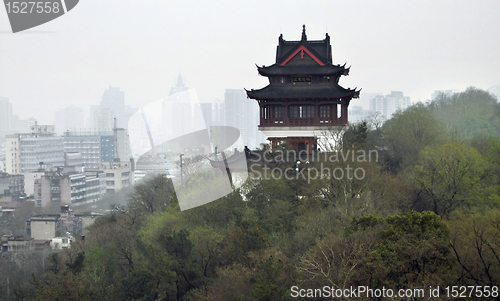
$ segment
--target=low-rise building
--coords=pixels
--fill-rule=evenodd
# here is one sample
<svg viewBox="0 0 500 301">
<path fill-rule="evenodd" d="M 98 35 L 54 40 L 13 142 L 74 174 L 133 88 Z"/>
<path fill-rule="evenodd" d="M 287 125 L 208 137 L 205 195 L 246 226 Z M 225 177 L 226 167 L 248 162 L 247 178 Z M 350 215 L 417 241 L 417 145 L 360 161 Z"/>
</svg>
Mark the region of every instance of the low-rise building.
<svg viewBox="0 0 500 301">
<path fill-rule="evenodd" d="M 29 252 L 38 251 L 46 251 L 51 249 L 51 240 L 37 240 L 32 238 L 21 236 L 5 235 L 0 238 L 0 246 L 1 256 L 4 257 L 9 253 Z M 15 260 L 15 257 L 6 258 L 10 261 Z"/>
<path fill-rule="evenodd" d="M 15 210 L 20 203 L 21 202 L 1 202 L 1 199 L 0 202 L 0 218 L 6 218 L 12 215 Z"/>
<path fill-rule="evenodd" d="M 0 173 L 0 196 L 3 200 L 10 199 L 9 201 L 18 201 L 25 196 L 24 187 L 24 175 L 10 175 L 6 173 Z"/>
<path fill-rule="evenodd" d="M 1 237 L 1 251 L 2 253 L 9 252 L 13 252 L 34 251 L 35 249 L 35 242 L 33 238 L 28 238 L 21 236 L 5 235 Z"/>
<path fill-rule="evenodd" d="M 132 164 L 129 162 L 102 162 L 100 168 L 97 170 L 88 170 L 94 172 L 98 172 L 100 171 L 104 173 L 105 177 L 106 193 L 113 193 L 118 191 L 133 184 L 134 174 L 132 168 Z"/>
<path fill-rule="evenodd" d="M 53 250 L 59 250 L 66 249 L 70 248 L 71 244 L 74 240 L 75 239 L 71 236 L 65 236 L 61 237 L 55 237 L 51 240 L 50 245 Z"/>
<path fill-rule="evenodd" d="M 61 206 L 61 214 L 53 214 L 33 215 L 27 222 L 27 231 L 26 236 L 33 238 L 36 240 L 51 240 L 56 237 L 77 236 L 82 234 L 83 224 L 82 218 L 75 216 L 69 206 Z"/>
<path fill-rule="evenodd" d="M 99 171 L 82 173 L 74 171 L 64 173 L 61 169 L 56 171 L 48 171 L 42 176 L 34 181 L 34 199 L 38 207 L 46 207 L 51 205 L 60 206 L 66 205 L 77 206 L 95 202 L 101 198 L 106 191 L 105 174 Z"/>
<path fill-rule="evenodd" d="M 44 215 L 32 216 L 27 222 L 27 236 L 37 240 L 50 240 L 56 236 L 56 227 L 59 220 L 61 216 L 60 214 L 54 214 L 50 215 Z"/>
</svg>

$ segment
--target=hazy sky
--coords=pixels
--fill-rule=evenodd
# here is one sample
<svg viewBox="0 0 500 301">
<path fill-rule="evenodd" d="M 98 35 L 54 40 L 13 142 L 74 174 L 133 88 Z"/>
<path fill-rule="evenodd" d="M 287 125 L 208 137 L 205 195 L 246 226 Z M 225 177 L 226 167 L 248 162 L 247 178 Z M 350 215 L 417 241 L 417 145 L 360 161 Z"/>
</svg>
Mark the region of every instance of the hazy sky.
<svg viewBox="0 0 500 301">
<path fill-rule="evenodd" d="M 60 18 L 25 32 L 12 34 L 5 9 L 0 7 L 0 96 L 8 97 L 13 104 L 15 112 L 23 118 L 34 116 L 41 122 L 52 123 L 54 110 L 72 105 L 83 107 L 92 104 L 98 104 L 107 86 L 119 86 L 125 93 L 125 102 L 133 106 L 141 106 L 166 96 L 180 72 L 190 88 L 195 88 L 201 101 L 206 102 L 223 97 L 225 88 L 263 88 L 267 83 L 266 78 L 258 75 L 255 65 L 270 65 L 274 63 L 278 36 L 282 32 L 285 40 L 300 40 L 302 24 L 306 25 L 308 39 L 323 39 L 327 31 L 331 37 L 334 63 L 352 65 L 350 76 L 341 78 L 341 86 L 363 88 L 362 92 L 377 92 L 388 93 L 392 90 L 402 91 L 414 101 L 429 99 L 432 91 L 450 89 L 463 90 L 469 86 L 487 89 L 500 83 L 500 4 L 499 0 L 483 1 L 262 1 L 232 1 L 82 0 L 75 8 Z"/>
</svg>

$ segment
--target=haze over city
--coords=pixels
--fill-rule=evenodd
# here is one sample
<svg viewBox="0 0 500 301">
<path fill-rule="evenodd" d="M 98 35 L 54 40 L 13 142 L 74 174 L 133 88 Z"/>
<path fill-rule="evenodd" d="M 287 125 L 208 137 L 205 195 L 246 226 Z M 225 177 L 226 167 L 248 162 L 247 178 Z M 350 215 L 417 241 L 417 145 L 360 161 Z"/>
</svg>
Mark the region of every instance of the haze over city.
<svg viewBox="0 0 500 301">
<path fill-rule="evenodd" d="M 363 89 L 361 93 L 376 92 L 387 94 L 394 90 L 402 91 L 414 102 L 428 100 L 434 90 L 464 90 L 469 86 L 487 89 L 500 83 L 498 72 L 500 66 L 497 51 L 500 47 L 500 7 L 497 1 L 470 2 L 466 1 L 414 2 L 364 1 L 341 2 L 335 1 L 319 1 L 307 3 L 300 1 L 274 2 L 195 1 L 172 2 L 144 1 L 83 1 L 71 12 L 53 21 L 21 33 L 12 34 L 5 10 L 0 10 L 0 96 L 7 97 L 13 105 L 14 112 L 22 118 L 34 117 L 42 123 L 53 123 L 55 110 L 72 105 L 82 107 L 98 104 L 105 89 L 112 85 L 124 91 L 126 104 L 138 107 L 167 96 L 179 73 L 185 78 L 187 87 L 196 89 L 201 102 L 210 102 L 217 98 L 222 99 L 226 88 L 260 88 L 266 85 L 267 78 L 258 75 L 255 65 L 273 65 L 278 36 L 282 33 L 285 40 L 299 40 L 303 23 L 309 39 L 318 40 L 324 38 L 326 31 L 331 37 L 334 63 L 352 65 L 350 76 L 342 78 L 340 84 L 345 87 Z"/>
</svg>

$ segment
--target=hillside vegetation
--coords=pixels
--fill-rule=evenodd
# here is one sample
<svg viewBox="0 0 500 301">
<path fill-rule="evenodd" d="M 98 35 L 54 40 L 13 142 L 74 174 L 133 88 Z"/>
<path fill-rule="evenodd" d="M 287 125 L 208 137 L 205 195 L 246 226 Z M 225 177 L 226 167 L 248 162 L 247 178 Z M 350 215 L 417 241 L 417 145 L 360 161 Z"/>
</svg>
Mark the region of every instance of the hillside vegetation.
<svg viewBox="0 0 500 301">
<path fill-rule="evenodd" d="M 481 90 L 470 88 L 465 92 L 441 98 L 426 105 L 417 105 L 398 113 L 381 127 L 373 129 L 366 123 L 349 126 L 336 147 L 341 152 L 378 151 L 378 162 L 359 159 L 311 161 L 306 168 L 329 169 L 361 168 L 364 172 L 364 178 L 324 176 L 312 179 L 300 176 L 295 179 L 251 177 L 242 188 L 219 200 L 187 211 L 180 211 L 172 183 L 162 175 L 137 185 L 128 198 L 128 206 L 96 220 L 85 237 L 65 252 L 52 254 L 45 262 L 46 269 L 21 283 L 11 283 L 11 289 L 24 300 L 291 300 L 293 285 L 303 289 L 329 287 L 345 289 L 355 285 L 373 288 L 405 289 L 453 286 L 495 286 L 500 284 L 500 106 L 492 96 Z M 258 163 L 281 168 L 296 167 L 296 161 L 276 160 Z M 312 297 L 307 300 L 325 300 Z"/>
</svg>

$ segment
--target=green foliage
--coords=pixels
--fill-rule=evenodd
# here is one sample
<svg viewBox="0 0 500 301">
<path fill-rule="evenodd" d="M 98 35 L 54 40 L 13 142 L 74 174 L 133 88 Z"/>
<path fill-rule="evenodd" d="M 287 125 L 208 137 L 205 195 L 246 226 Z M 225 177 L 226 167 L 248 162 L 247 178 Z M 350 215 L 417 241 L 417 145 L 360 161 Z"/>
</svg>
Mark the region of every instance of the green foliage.
<svg viewBox="0 0 500 301">
<path fill-rule="evenodd" d="M 259 272 L 255 278 L 253 294 L 258 300 L 267 301 L 274 301 L 285 300 L 287 295 L 287 288 L 285 288 L 281 280 L 284 265 L 283 261 L 279 259 L 277 261 L 272 255 L 266 259 L 261 261 Z"/>
<path fill-rule="evenodd" d="M 235 225 L 241 223 L 244 216 L 248 216 L 247 204 L 243 200 L 238 190 L 216 201 L 185 211 L 180 215 L 186 220 L 182 223 L 187 227 L 192 227 L 209 225 L 218 231 L 224 232 L 231 228 Z"/>
<path fill-rule="evenodd" d="M 147 271 L 134 271 L 126 277 L 122 278 L 120 284 L 120 289 L 118 293 L 117 299 L 124 300 L 133 300 L 140 301 L 155 300 L 158 295 L 156 291 L 157 286 L 159 282 Z"/>
<path fill-rule="evenodd" d="M 413 170 L 413 175 L 419 199 L 417 200 L 424 206 L 423 208 L 432 210 L 437 214 L 447 215 L 454 210 L 465 204 L 468 205 L 474 205 L 476 196 L 481 189 L 480 181 L 485 169 L 486 164 L 481 155 L 477 150 L 462 143 L 448 143 L 434 148 L 428 147 L 421 152 L 417 163 Z"/>
<path fill-rule="evenodd" d="M 78 273 L 82 270 L 85 257 L 85 255 L 82 251 L 82 253 L 78 253 L 77 257 L 75 258 L 74 262 L 67 262 L 66 264 L 69 270 L 73 273 Z"/>
<path fill-rule="evenodd" d="M 496 196 L 500 195 L 500 138 L 491 138 L 487 140 L 487 145 L 485 151 L 484 157 L 487 161 L 489 163 L 487 168 L 486 173 L 484 180 L 487 184 L 491 185 L 490 189 L 496 194 Z M 496 204 L 500 205 L 500 202 L 496 202 Z"/>
<path fill-rule="evenodd" d="M 351 224 L 347 229 L 348 232 L 351 232 L 364 231 L 368 229 L 372 228 L 380 224 L 384 221 L 384 219 L 375 215 L 369 215 L 367 216 L 363 216 L 359 218 L 354 218 Z"/>
<path fill-rule="evenodd" d="M 449 95 L 443 95 L 428 105 L 433 115 L 444 124 L 450 137 L 455 140 L 469 139 L 481 136 L 500 136 L 500 106 L 497 102 L 496 98 L 487 92 L 470 86 L 466 91 Z"/>
<path fill-rule="evenodd" d="M 193 300 L 223 300 L 246 301 L 254 301 L 258 300 L 252 294 L 253 287 L 253 283 L 252 283 L 256 273 L 255 269 L 249 267 L 245 265 L 237 264 L 231 264 L 233 265 L 219 267 L 217 270 L 217 278 L 213 279 L 212 285 L 200 289 L 195 292 L 195 296 L 193 296 Z"/>
<path fill-rule="evenodd" d="M 215 274 L 215 269 L 219 263 L 221 255 L 222 242 L 224 238 L 224 236 L 218 233 L 211 228 L 207 228 L 199 226 L 192 231 L 190 238 L 193 243 L 193 255 L 195 256 L 195 260 L 199 265 L 204 277 L 213 277 Z"/>
<path fill-rule="evenodd" d="M 345 149 L 354 148 L 365 148 L 367 143 L 367 139 L 369 132 L 368 125 L 369 124 L 365 121 L 355 124 L 349 126 L 346 131 L 343 138 L 343 145 Z"/>
<path fill-rule="evenodd" d="M 378 123 L 372 131 L 364 122 L 345 129 L 332 129 L 331 133 L 338 143 L 330 146 L 333 151 L 361 151 L 366 148 L 377 149 L 381 162 L 309 162 L 308 167 L 347 168 L 362 168 L 365 173 L 364 179 L 321 177 L 315 179 L 249 179 L 243 186 L 217 201 L 181 212 L 171 181 L 161 175 L 138 184 L 128 199 L 128 206 L 99 218 L 87 229 L 86 240 L 75 242 L 69 250 L 51 254 L 43 273 L 33 273 L 33 291 L 16 283 L 16 293 L 23 300 L 227 300 L 248 301 L 289 299 L 289 289 L 293 284 L 305 288 L 368 286 L 375 288 L 422 288 L 428 285 L 497 285 L 500 278 L 500 232 L 500 140 L 497 136 L 498 105 L 490 101 L 488 94 L 473 89 L 454 98 L 443 97 L 441 102 L 414 106 L 398 113 L 382 127 Z M 192 174 L 197 161 L 185 169 L 184 188 L 188 189 L 210 180 L 214 173 Z M 287 150 L 287 145 L 279 145 L 267 167 L 284 169 L 297 163 L 291 158 L 279 158 L 278 150 Z M 492 112 L 485 114 L 478 106 L 486 106 Z M 0 290 L 4 289 L 5 277 L 0 276 Z M 11 267 L 1 258 L 2 269 Z M 460 122 L 452 121 L 452 116 L 459 116 Z M 463 138 L 478 135 L 473 141 Z"/>
<path fill-rule="evenodd" d="M 382 137 L 379 147 L 387 151 L 382 158 L 389 169 L 393 171 L 399 171 L 415 164 L 415 161 L 420 151 L 426 147 L 435 145 L 444 141 L 446 134 L 443 126 L 424 105 L 414 105 L 406 110 L 397 112 L 393 117 L 385 123 L 382 129 Z"/>
<path fill-rule="evenodd" d="M 451 250 L 448 242 L 450 230 L 446 223 L 442 221 L 440 217 L 434 213 L 429 211 L 420 213 L 414 211 L 391 217 L 386 218 L 387 228 L 380 232 L 381 242 L 372 249 L 368 265 L 372 268 L 374 287 L 381 287 L 410 288 L 427 285 L 440 285 L 449 283 L 452 279 L 451 268 L 453 263 Z"/>
<path fill-rule="evenodd" d="M 261 249 L 265 247 L 267 242 L 265 230 L 261 228 L 258 224 L 257 226 L 249 228 L 241 226 L 235 227 L 227 234 L 224 244 L 225 246 L 222 252 L 226 260 L 229 260 L 229 262 L 246 263 L 247 259 L 248 252 L 252 251 L 256 251 Z"/>
<path fill-rule="evenodd" d="M 174 188 L 171 180 L 164 175 L 158 175 L 149 180 L 141 182 L 134 186 L 134 190 L 129 199 L 128 207 L 130 211 L 139 215 L 147 213 L 151 214 L 163 211 L 169 206 L 171 198 L 174 194 Z"/>
<path fill-rule="evenodd" d="M 451 245 L 457 260 L 456 269 L 459 283 L 463 285 L 471 285 L 490 286 L 497 285 L 500 281 L 500 210 L 496 209 L 483 213 L 476 213 L 467 216 L 461 212 L 456 212 L 452 217 L 448 224 L 452 227 L 451 238 Z"/>
</svg>

